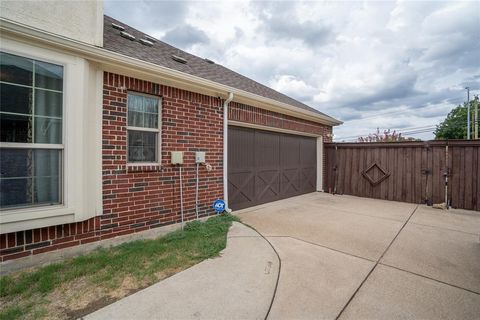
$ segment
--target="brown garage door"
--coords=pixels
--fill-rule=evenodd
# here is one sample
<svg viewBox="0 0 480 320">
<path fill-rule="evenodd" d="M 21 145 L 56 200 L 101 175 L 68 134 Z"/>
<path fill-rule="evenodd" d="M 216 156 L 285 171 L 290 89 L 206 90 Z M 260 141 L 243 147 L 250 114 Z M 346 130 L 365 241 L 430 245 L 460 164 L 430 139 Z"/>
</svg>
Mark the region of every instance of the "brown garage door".
<svg viewBox="0 0 480 320">
<path fill-rule="evenodd" d="M 229 206 L 233 209 L 239 209 L 315 191 L 316 187 L 316 139 L 314 138 L 239 127 L 230 126 L 228 136 L 228 180 Z"/>
</svg>

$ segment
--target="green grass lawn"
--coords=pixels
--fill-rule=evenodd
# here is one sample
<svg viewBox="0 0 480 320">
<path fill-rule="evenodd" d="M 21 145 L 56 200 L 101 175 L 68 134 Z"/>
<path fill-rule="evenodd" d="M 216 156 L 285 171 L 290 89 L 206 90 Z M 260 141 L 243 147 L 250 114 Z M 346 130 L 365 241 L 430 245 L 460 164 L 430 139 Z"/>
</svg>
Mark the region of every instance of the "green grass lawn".
<svg viewBox="0 0 480 320">
<path fill-rule="evenodd" d="M 187 268 L 205 259 L 217 256 L 226 246 L 226 235 L 231 224 L 236 218 L 230 215 L 221 215 L 209 219 L 205 222 L 194 221 L 187 224 L 183 230 L 176 231 L 158 239 L 136 241 L 105 249 L 100 249 L 86 255 L 62 262 L 31 270 L 0 277 L 0 320 L 33 318 L 67 319 L 81 316 L 111 302 Z"/>
</svg>

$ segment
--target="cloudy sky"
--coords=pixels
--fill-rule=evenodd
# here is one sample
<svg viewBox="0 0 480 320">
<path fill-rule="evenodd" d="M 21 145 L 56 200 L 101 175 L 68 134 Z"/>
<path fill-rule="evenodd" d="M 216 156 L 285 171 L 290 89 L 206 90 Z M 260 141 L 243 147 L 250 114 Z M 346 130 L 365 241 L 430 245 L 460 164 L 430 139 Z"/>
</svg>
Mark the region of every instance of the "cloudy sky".
<svg viewBox="0 0 480 320">
<path fill-rule="evenodd" d="M 433 138 L 432 128 L 444 118 L 451 108 L 467 99 L 465 87 L 470 86 L 472 95 L 480 93 L 480 2 L 407 1 L 375 2 L 330 2 L 244 1 L 240 2 L 186 1 L 105 1 L 104 10 L 106 14 L 175 46 L 202 57 L 206 57 L 290 96 L 345 122 L 334 130 L 336 140 L 351 140 L 379 129 L 396 129 L 413 137 L 425 139 Z"/>
</svg>

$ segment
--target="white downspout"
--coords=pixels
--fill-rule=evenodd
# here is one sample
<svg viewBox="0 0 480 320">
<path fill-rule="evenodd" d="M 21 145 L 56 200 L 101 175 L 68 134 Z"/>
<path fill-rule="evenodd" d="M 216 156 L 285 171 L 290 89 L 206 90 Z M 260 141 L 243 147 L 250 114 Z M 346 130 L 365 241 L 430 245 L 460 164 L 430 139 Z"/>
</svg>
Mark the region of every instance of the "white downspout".
<svg viewBox="0 0 480 320">
<path fill-rule="evenodd" d="M 223 102 L 223 187 L 224 199 L 226 206 L 227 210 L 225 211 L 230 211 L 228 200 L 228 105 L 233 99 L 233 94 L 234 93 L 230 92 L 227 99 Z"/>
</svg>

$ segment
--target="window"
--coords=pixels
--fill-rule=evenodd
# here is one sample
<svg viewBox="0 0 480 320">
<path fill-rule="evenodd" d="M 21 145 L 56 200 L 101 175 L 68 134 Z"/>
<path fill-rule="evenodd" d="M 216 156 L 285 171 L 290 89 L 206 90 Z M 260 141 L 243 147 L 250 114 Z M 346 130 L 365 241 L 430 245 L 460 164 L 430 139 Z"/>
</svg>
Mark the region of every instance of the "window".
<svg viewBox="0 0 480 320">
<path fill-rule="evenodd" d="M 0 52 L 0 229 L 2 233 L 7 233 L 84 221 L 103 213 L 102 192 L 102 112 L 104 71 L 96 64 L 67 51 L 55 50 L 3 37 Z"/>
<path fill-rule="evenodd" d="M 52 205 L 62 203 L 62 154 L 64 149 L 63 140 L 63 66 L 48 63 L 0 52 L 0 193 L 0 209 L 42 205 Z"/>
<path fill-rule="evenodd" d="M 137 164 L 142 163 L 159 163 L 160 117 L 160 98 L 155 96 L 151 96 L 135 93 L 128 93 L 127 103 L 128 107 L 128 127 L 128 162 Z"/>
</svg>

